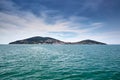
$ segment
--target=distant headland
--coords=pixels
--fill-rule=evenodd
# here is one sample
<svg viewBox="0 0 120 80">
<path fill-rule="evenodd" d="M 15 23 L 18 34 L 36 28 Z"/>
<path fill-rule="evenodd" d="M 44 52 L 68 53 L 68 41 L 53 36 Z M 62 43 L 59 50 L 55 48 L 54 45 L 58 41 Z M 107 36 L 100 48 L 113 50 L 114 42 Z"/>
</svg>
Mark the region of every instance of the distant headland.
<svg viewBox="0 0 120 80">
<path fill-rule="evenodd" d="M 19 40 L 12 42 L 8 43 L 11 44 L 87 44 L 92 45 L 93 44 L 102 45 L 106 45 L 106 43 L 104 43 L 92 40 L 84 40 L 76 42 L 66 42 L 56 39 L 49 37 L 45 37 L 35 36 L 37 37 L 26 38 L 28 39 Z"/>
</svg>

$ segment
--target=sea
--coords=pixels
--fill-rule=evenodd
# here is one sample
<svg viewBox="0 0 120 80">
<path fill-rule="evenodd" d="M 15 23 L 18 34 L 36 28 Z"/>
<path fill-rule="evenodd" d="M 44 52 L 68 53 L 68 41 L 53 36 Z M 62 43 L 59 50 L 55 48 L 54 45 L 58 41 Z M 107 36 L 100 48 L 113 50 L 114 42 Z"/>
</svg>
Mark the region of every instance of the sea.
<svg viewBox="0 0 120 80">
<path fill-rule="evenodd" d="M 38 44 L 34 44 L 30 45 L 20 44 L 16 45 L 10 44 L 12 45 L 0 45 L 0 80 L 120 80 L 120 45 L 70 45 L 48 44 L 42 44 L 44 45 Z"/>
</svg>

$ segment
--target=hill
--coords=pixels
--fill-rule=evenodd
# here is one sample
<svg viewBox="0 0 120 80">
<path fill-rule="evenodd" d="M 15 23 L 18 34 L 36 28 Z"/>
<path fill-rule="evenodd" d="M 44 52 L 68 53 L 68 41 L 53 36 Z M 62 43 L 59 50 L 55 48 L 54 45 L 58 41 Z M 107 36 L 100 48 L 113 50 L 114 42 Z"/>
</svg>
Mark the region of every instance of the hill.
<svg viewBox="0 0 120 80">
<path fill-rule="evenodd" d="M 26 38 L 28 39 L 19 40 L 12 42 L 8 43 L 11 44 L 88 44 L 90 45 L 95 44 L 104 45 L 107 43 L 104 43 L 92 40 L 84 40 L 77 42 L 68 42 L 60 41 L 60 40 L 48 37 L 44 37 L 36 36 L 37 37 Z"/>
<path fill-rule="evenodd" d="M 15 41 L 8 44 L 64 44 L 64 42 L 53 38 L 48 37 L 44 37 L 36 36 L 37 37 L 33 37 L 22 40 Z"/>
<path fill-rule="evenodd" d="M 73 43 L 76 44 L 90 44 L 88 45 L 96 44 L 105 45 L 107 43 L 104 43 L 92 40 L 83 40 L 81 41 Z"/>
</svg>

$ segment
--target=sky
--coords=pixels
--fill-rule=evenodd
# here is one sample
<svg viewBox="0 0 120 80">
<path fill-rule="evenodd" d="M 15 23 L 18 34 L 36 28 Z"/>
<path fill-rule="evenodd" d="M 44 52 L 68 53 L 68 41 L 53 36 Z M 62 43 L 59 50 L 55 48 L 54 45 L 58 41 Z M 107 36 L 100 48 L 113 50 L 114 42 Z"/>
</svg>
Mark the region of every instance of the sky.
<svg viewBox="0 0 120 80">
<path fill-rule="evenodd" d="M 110 44 L 120 44 L 120 0 L 0 0 L 0 44 L 7 44 L 10 42 L 36 36 L 49 37 L 55 38 L 63 41 L 70 42 L 74 42 L 83 40 L 88 39 L 94 40 Z"/>
</svg>

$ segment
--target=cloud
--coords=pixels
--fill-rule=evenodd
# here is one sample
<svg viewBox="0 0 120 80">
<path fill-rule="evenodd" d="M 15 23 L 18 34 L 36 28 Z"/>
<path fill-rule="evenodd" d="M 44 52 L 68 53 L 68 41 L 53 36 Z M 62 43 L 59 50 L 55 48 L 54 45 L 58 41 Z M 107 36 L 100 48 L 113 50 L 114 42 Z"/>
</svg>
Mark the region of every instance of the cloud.
<svg viewBox="0 0 120 80">
<path fill-rule="evenodd" d="M 58 36 L 64 38 L 72 38 L 70 37 L 75 38 L 77 35 L 78 37 L 78 34 L 74 32 L 49 32 L 48 35 L 53 35 Z"/>
<path fill-rule="evenodd" d="M 15 4 L 15 3 L 10 0 L 0 0 L 0 10 L 7 12 L 10 11 L 8 12 L 15 11 L 20 8 Z"/>
<path fill-rule="evenodd" d="M 83 10 L 90 10 L 94 11 L 98 10 L 99 6 L 100 7 L 104 0 L 85 0 L 83 5 L 81 9 L 81 10 L 85 11 Z"/>
<path fill-rule="evenodd" d="M 92 39 L 100 41 L 112 43 L 114 40 L 109 41 L 106 39 L 110 39 L 118 37 L 120 35 L 115 35 L 119 33 L 120 32 L 112 32 L 111 30 L 111 33 L 105 32 L 99 32 L 101 28 L 105 27 L 103 22 L 91 21 L 91 19 L 87 17 L 77 16 L 71 16 L 66 18 L 64 15 L 57 15 L 56 13 L 60 12 L 56 10 L 46 10 L 40 11 L 37 15 L 30 11 L 27 11 L 19 10 L 19 6 L 16 5 L 16 4 L 9 0 L 2 0 L 1 2 L 0 0 L 0 4 L 5 5 L 1 8 L 5 10 L 0 11 L 0 43 L 6 43 L 17 40 L 22 39 L 29 37 L 36 36 L 46 36 L 56 38 L 65 41 L 69 41 L 73 42 L 78 41 L 85 39 Z M 98 3 L 96 5 L 92 4 L 91 5 L 87 3 L 88 6 L 84 6 L 86 10 L 87 9 L 91 6 L 91 8 L 100 5 L 101 2 L 98 2 L 101 0 L 97 0 L 99 1 L 94 3 Z M 93 1 L 95 0 L 91 0 Z"/>
<path fill-rule="evenodd" d="M 94 23 L 89 24 L 92 25 L 88 28 L 84 28 L 84 26 L 89 26 L 89 25 L 84 24 L 80 23 L 73 23 L 72 20 L 67 20 L 63 18 L 63 19 L 58 16 L 56 16 L 60 19 L 56 19 L 53 24 L 46 23 L 46 19 L 52 20 L 52 18 L 49 19 L 47 15 L 48 14 L 44 14 L 44 16 L 37 16 L 30 12 L 22 12 L 25 14 L 23 15 L 20 14 L 21 12 L 18 14 L 10 13 L 0 12 L 0 18 L 1 16 L 0 21 L 1 21 L 0 24 L 0 32 L 1 36 L 6 35 L 4 36 L 14 37 L 14 35 L 15 35 L 19 36 L 15 39 L 17 39 L 33 36 L 39 35 L 40 36 L 46 36 L 55 37 L 60 38 L 64 36 L 65 37 L 67 37 L 71 35 L 72 38 L 73 34 L 75 37 L 77 34 L 89 32 L 93 30 L 97 29 L 100 24 Z M 66 34 L 58 37 L 56 34 L 62 35 L 60 34 Z M 53 35 L 52 33 L 52 36 L 50 32 L 54 33 Z M 80 25 L 82 24 L 82 26 Z M 97 24 L 97 26 L 95 25 Z"/>
</svg>

